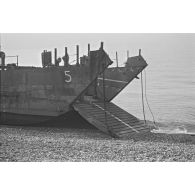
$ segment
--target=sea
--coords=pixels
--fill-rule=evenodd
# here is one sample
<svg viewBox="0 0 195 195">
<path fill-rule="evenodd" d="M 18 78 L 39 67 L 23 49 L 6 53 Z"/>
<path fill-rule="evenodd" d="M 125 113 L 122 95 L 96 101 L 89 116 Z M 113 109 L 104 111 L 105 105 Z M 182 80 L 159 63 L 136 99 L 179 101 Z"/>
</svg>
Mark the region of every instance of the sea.
<svg viewBox="0 0 195 195">
<path fill-rule="evenodd" d="M 151 50 L 143 56 L 148 64 L 148 66 L 143 74 L 143 82 L 144 88 L 143 92 L 144 96 L 144 107 L 146 120 L 150 122 L 156 121 L 158 132 L 175 133 L 186 133 L 195 134 L 195 49 L 194 44 L 184 49 L 182 44 L 177 48 L 167 48 L 167 51 L 159 49 L 155 51 L 151 52 Z M 141 119 L 144 119 L 142 99 L 141 82 L 141 78 L 139 74 L 140 79 L 136 79 L 127 86 L 113 101 L 115 103 L 130 113 Z M 147 98 L 149 105 L 147 105 L 146 98 Z M 152 114 L 149 109 L 150 106 Z M 152 113 L 154 118 L 153 120 Z"/>
<path fill-rule="evenodd" d="M 195 34 L 190 33 L 184 34 L 175 33 L 147 34 L 138 33 L 138 34 L 125 33 L 117 34 L 110 33 L 106 34 L 105 33 L 83 34 L 41 34 L 2 34 L 3 47 L 9 55 L 19 54 L 19 64 L 24 65 L 41 65 L 40 53 L 45 49 L 50 49 L 52 52 L 55 47 L 59 49 L 58 55 L 63 55 L 64 46 L 68 46 L 68 51 L 70 55 L 70 61 L 75 60 L 75 48 L 76 44 L 80 45 L 80 55 L 87 52 L 87 43 L 91 43 L 91 50 L 98 49 L 100 41 L 104 41 L 104 48 L 114 62 L 112 66 L 116 66 L 115 52 L 118 51 L 119 65 L 123 65 L 127 57 L 127 50 L 129 50 L 129 55 L 134 56 L 138 54 L 138 50 L 141 49 L 141 54 L 147 62 L 148 66 L 143 74 L 144 94 L 144 104 L 146 120 L 152 123 L 153 119 L 146 100 L 147 99 L 159 132 L 176 133 L 195 133 Z M 135 79 L 112 101 L 130 113 L 143 120 L 143 111 L 141 87 L 141 79 L 139 74 L 139 79 Z"/>
</svg>

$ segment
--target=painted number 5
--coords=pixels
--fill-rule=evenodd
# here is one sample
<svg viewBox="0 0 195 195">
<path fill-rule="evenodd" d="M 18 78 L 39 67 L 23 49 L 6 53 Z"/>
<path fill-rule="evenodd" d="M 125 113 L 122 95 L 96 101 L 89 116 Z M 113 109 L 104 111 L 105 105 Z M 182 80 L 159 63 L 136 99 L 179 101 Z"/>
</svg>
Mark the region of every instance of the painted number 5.
<svg viewBox="0 0 195 195">
<path fill-rule="evenodd" d="M 64 71 L 66 79 L 65 78 L 65 82 L 69 83 L 70 82 L 72 81 L 72 78 L 70 74 L 70 71 Z"/>
</svg>

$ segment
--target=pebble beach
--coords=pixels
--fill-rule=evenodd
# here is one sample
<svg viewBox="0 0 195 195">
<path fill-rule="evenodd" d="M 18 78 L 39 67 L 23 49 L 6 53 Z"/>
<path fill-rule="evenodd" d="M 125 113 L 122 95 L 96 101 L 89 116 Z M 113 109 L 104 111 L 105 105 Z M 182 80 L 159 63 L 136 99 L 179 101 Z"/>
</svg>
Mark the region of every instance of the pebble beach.
<svg viewBox="0 0 195 195">
<path fill-rule="evenodd" d="M 0 162 L 7 162 L 57 162 L 55 161 L 70 162 L 133 162 L 170 161 L 178 161 L 182 162 L 189 161 L 195 161 L 195 136 L 187 135 L 153 134 L 155 133 L 136 134 L 124 139 L 114 139 L 96 129 L 76 129 L 57 127 L 16 127 L 0 126 Z"/>
</svg>

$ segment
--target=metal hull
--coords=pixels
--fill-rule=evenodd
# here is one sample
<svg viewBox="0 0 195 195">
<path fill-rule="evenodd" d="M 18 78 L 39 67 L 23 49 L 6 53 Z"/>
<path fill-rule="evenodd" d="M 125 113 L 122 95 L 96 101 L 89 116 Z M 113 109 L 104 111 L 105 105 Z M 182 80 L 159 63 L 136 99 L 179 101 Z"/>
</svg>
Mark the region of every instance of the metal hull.
<svg viewBox="0 0 195 195">
<path fill-rule="evenodd" d="M 104 101 L 109 102 L 141 72 L 147 65 L 144 59 L 140 56 L 129 58 L 129 65 L 127 60 L 127 63 L 125 67 L 108 68 L 112 63 L 107 54 L 102 50 L 99 50 L 90 52 L 90 64 L 79 65 L 54 66 L 45 68 L 29 67 L 18 67 L 0 68 L 0 79 L 0 124 L 13 125 L 30 125 L 48 123 L 51 121 L 65 121 L 66 124 L 74 122 L 77 114 L 74 111 L 74 104 L 79 101 L 91 101 L 95 99 L 99 101 Z"/>
<path fill-rule="evenodd" d="M 101 50 L 91 51 L 90 54 L 91 64 L 80 65 L 52 66 L 46 68 L 30 67 L 0 67 L 0 124 L 18 124 L 22 125 L 29 124 L 33 124 L 47 121 L 51 118 L 62 116 L 71 111 L 72 110 L 71 105 L 79 97 L 81 93 L 87 89 L 90 85 L 112 62 L 104 50 L 100 49 Z"/>
<path fill-rule="evenodd" d="M 0 114 L 1 122 L 0 124 L 3 125 L 13 125 L 15 126 L 20 125 L 18 126 L 25 125 L 32 125 L 42 123 L 53 119 L 54 117 L 49 116 L 45 115 L 43 116 L 39 115 L 35 115 L 21 114 L 15 113 L 1 112 Z"/>
<path fill-rule="evenodd" d="M 45 115 L 44 116 L 38 115 L 28 115 L 24 114 L 4 113 L 0 113 L 1 119 L 1 125 L 21 126 L 50 126 L 48 127 L 57 126 L 63 126 L 74 128 L 92 128 L 92 125 L 89 123 L 75 111 L 73 110 L 70 111 L 57 117 L 53 117 Z"/>
</svg>

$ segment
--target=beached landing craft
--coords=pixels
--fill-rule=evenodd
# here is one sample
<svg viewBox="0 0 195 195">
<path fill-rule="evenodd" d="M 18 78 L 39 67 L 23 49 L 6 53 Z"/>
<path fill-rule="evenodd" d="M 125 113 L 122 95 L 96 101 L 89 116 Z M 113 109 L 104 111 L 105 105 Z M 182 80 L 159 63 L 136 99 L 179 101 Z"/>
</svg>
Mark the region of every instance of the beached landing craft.
<svg viewBox="0 0 195 195">
<path fill-rule="evenodd" d="M 102 42 L 99 50 L 90 51 L 90 45 L 88 45 L 88 55 L 81 57 L 79 63 L 79 48 L 77 45 L 77 59 L 75 65 L 70 65 L 67 48 L 65 48 L 65 54 L 62 58 L 64 63 L 63 67 L 59 65 L 61 58 L 57 58 L 57 49 L 55 49 L 54 65 L 52 62 L 52 52 L 44 50 L 42 53 L 42 67 L 36 67 L 18 66 L 18 59 L 17 63 L 9 64 L 5 64 L 6 54 L 0 50 L 0 97 L 1 101 L 0 108 L 0 124 L 17 125 L 29 125 L 47 122 L 55 118 L 67 120 L 69 115 L 80 115 L 93 125 L 102 131 L 109 134 L 114 137 L 124 137 L 133 133 L 146 132 L 150 129 L 141 121 L 132 115 L 115 105 L 111 101 L 115 97 L 145 68 L 147 64 L 139 51 L 139 56 L 129 57 L 124 67 L 108 67 L 113 63 L 103 48 Z"/>
</svg>

